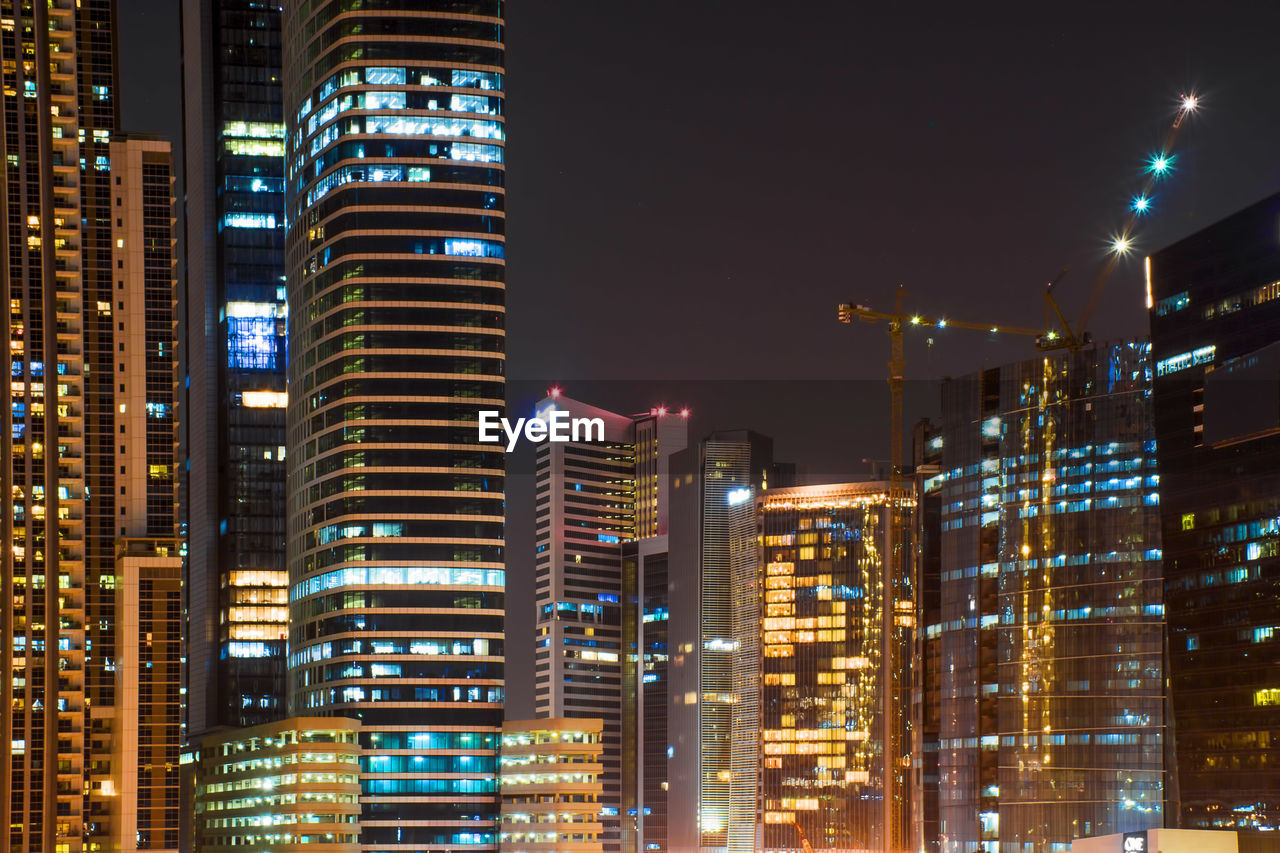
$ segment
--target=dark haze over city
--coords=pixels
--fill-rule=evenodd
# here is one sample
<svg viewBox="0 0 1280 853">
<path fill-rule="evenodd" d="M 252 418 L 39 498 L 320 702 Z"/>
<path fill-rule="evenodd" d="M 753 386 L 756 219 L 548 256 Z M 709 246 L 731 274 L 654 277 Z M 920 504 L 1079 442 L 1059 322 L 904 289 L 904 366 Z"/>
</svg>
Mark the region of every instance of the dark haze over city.
<svg viewBox="0 0 1280 853">
<path fill-rule="evenodd" d="M 559 381 L 571 395 L 622 412 L 665 402 L 695 409 L 694 436 L 711 428 L 747 426 L 775 436 L 779 457 L 844 472 L 864 457 L 887 455 L 884 333 L 875 326 L 836 324 L 835 303 L 848 300 L 888 309 L 897 284 L 908 288 L 912 309 L 981 322 L 1042 325 L 1042 285 L 1069 266 L 1059 291 L 1070 319 L 1079 315 L 1148 156 L 1158 146 L 1182 92 L 1197 91 L 1204 107 L 1180 136 L 1176 173 L 1159 187 L 1133 253 L 1114 275 L 1090 326 L 1097 338 L 1143 336 L 1142 256 L 1276 190 L 1280 182 L 1274 41 L 1280 10 L 1274 3 L 1083 3 L 1037 7 L 1024 4 L 864 4 L 847 2 L 516 0 L 507 7 L 509 157 L 508 313 L 510 404 L 521 415 L 548 384 Z M 171 0 L 120 0 L 123 127 L 181 140 L 179 4 Z M 1027 356 L 1030 342 L 956 330 L 907 336 L 907 378 L 928 381 Z M 531 598 L 532 468 L 527 454 L 515 457 L 508 486 L 510 596 Z M 509 617 L 512 716 L 530 711 L 532 604 Z M 936 388 L 920 380 L 909 392 L 907 422 L 936 407 Z"/>
</svg>

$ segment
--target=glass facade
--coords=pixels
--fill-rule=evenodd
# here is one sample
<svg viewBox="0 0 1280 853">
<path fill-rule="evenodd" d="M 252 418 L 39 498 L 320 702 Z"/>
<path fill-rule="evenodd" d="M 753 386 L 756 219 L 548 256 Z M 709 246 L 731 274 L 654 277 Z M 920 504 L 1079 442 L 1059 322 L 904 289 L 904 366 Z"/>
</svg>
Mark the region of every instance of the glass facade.
<svg viewBox="0 0 1280 853">
<path fill-rule="evenodd" d="M 303 0 L 284 7 L 284 136 L 245 142 L 254 151 L 283 143 L 289 323 L 288 471 L 289 705 L 293 714 L 350 716 L 362 720 L 362 845 L 369 850 L 495 849 L 497 845 L 497 746 L 503 706 L 504 454 L 499 446 L 478 443 L 478 410 L 504 410 L 504 306 L 502 122 L 503 10 L 499 0 Z"/>
<path fill-rule="evenodd" d="M 885 795 L 906 753 L 897 746 L 892 695 L 904 686 L 912 622 L 910 601 L 900 614 L 890 602 L 895 583 L 886 570 L 894 537 L 890 529 L 888 483 L 868 482 L 765 491 L 759 503 L 761 597 L 757 606 L 760 643 L 759 693 L 762 758 L 760 785 L 764 850 L 794 850 L 801 846 L 801 834 L 818 849 L 905 849 L 907 842 L 901 828 L 887 824 Z M 900 534 L 910 537 L 911 498 L 903 498 L 896 509 L 907 525 Z"/>
<path fill-rule="evenodd" d="M 1159 464 L 1170 685 L 1177 778 L 1170 787 L 1170 822 L 1191 829 L 1280 829 L 1280 768 L 1275 759 L 1280 740 L 1280 546 L 1280 349 L 1280 196 L 1272 196 L 1151 256 L 1148 261 L 1150 321 L 1155 364 L 1154 404 Z"/>
<path fill-rule="evenodd" d="M 915 559 L 912 574 L 915 590 L 916 626 L 910 705 L 911 709 L 911 849 L 928 853 L 938 853 L 940 844 L 938 751 L 941 725 L 940 610 L 941 576 L 941 450 L 944 443 L 935 426 L 927 420 L 920 420 L 913 428 L 913 470 L 912 485 L 915 496 Z"/>
<path fill-rule="evenodd" d="M 1133 342 L 1046 356 L 950 381 L 944 387 L 941 439 L 940 588 L 936 624 L 924 626 L 926 637 L 937 637 L 940 658 L 939 813 L 943 851 L 1067 850 L 1073 838 L 1157 827 L 1163 825 L 1163 602 L 1160 578 L 1159 501 L 1150 402 L 1151 357 L 1147 343 Z"/>
<path fill-rule="evenodd" d="M 253 726 L 284 717 L 287 592 L 285 557 L 285 445 L 284 132 L 281 101 L 281 4 L 262 0 L 183 0 L 187 211 L 187 396 L 189 416 L 183 424 L 189 546 L 186 577 L 188 621 L 188 732 L 194 736 L 219 726 Z"/>
</svg>

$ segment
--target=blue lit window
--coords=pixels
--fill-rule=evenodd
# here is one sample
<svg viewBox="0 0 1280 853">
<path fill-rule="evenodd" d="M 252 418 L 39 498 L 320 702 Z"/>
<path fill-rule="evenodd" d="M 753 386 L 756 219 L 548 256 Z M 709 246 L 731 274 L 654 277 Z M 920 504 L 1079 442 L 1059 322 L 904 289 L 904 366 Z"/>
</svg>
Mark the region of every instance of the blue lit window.
<svg viewBox="0 0 1280 853">
<path fill-rule="evenodd" d="M 603 602 L 618 603 L 619 601 L 619 596 L 615 594 L 603 593 L 599 593 L 597 597 L 598 600 Z"/>
<path fill-rule="evenodd" d="M 223 220 L 223 227 L 230 228 L 265 228 L 272 229 L 276 228 L 277 222 L 275 215 L 270 213 L 240 212 L 226 213 Z"/>
<path fill-rule="evenodd" d="M 464 70 L 453 70 L 451 77 L 451 85 L 457 87 L 476 88 L 486 90 L 502 90 L 502 74 Z M 423 85 L 430 85 L 426 80 L 424 75 Z M 439 85 L 439 81 L 433 81 L 434 84 Z"/>
<path fill-rule="evenodd" d="M 276 322 L 274 317 L 228 317 L 228 366 L 233 369 L 259 369 L 274 370 L 277 366 L 277 345 Z"/>
<path fill-rule="evenodd" d="M 453 256 L 495 258 L 503 259 L 505 252 L 504 245 L 495 241 L 452 238 L 447 238 L 444 242 L 444 254 Z"/>
<path fill-rule="evenodd" d="M 227 655 L 233 658 L 263 658 L 272 656 L 272 648 L 265 642 L 228 642 Z"/>
<path fill-rule="evenodd" d="M 461 94 L 455 94 L 450 97 L 449 110 L 453 112 L 465 112 L 483 114 L 497 113 L 491 108 L 489 96 L 485 96 Z M 370 105 L 370 109 L 375 108 Z"/>
<path fill-rule="evenodd" d="M 456 161 L 492 163 L 500 163 L 504 162 L 503 150 L 500 146 L 472 143 L 453 143 L 449 148 L 449 158 Z"/>
<path fill-rule="evenodd" d="M 501 122 L 453 118 L 442 116 L 397 116 L 369 116 L 365 118 L 365 132 L 369 134 L 381 133 L 399 135 L 427 135 L 451 137 L 470 137 L 482 139 L 504 139 L 503 128 Z"/>
<path fill-rule="evenodd" d="M 370 67 L 365 69 L 365 83 L 372 85 L 404 85 L 406 81 L 406 73 L 404 68 L 382 67 Z"/>
<path fill-rule="evenodd" d="M 406 93 L 402 91 L 384 92 L 371 91 L 364 94 L 364 108 L 369 110 L 380 109 L 404 109 L 406 105 Z"/>
</svg>

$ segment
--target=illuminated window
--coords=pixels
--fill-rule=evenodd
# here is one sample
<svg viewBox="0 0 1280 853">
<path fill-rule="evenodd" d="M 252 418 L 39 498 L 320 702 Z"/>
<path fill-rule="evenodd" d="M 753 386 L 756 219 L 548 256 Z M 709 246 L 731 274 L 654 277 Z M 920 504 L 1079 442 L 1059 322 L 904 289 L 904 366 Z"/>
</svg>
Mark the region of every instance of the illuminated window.
<svg viewBox="0 0 1280 853">
<path fill-rule="evenodd" d="M 365 83 L 372 85 L 406 85 L 406 72 L 404 68 L 382 67 L 370 67 L 365 69 Z"/>
<path fill-rule="evenodd" d="M 223 221 L 223 227 L 230 228 L 263 228 L 274 229 L 277 224 L 276 215 L 268 213 L 233 212 L 225 214 Z"/>
</svg>

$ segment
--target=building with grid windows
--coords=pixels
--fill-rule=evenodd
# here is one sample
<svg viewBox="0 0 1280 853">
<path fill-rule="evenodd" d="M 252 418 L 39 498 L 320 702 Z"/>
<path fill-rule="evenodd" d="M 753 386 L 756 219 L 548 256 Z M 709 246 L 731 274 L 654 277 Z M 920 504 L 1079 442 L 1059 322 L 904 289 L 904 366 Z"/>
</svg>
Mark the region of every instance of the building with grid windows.
<svg viewBox="0 0 1280 853">
<path fill-rule="evenodd" d="M 910 603 L 897 598 L 903 583 L 887 574 L 889 552 L 910 540 L 912 498 L 900 497 L 897 513 L 906 522 L 896 535 L 891 531 L 888 483 L 872 482 L 807 486 L 765 491 L 758 501 L 760 543 L 754 632 L 759 638 L 758 673 L 760 765 L 757 771 L 762 830 L 761 849 L 780 852 L 800 849 L 804 837 L 817 849 L 907 849 L 906 829 L 886 822 L 886 790 L 908 796 L 895 780 L 908 753 L 890 698 L 908 683 L 912 629 Z"/>
<path fill-rule="evenodd" d="M 281 4 L 249 0 L 186 0 L 182 1 L 186 215 L 186 300 L 184 321 L 187 411 L 182 427 L 188 544 L 186 571 L 188 628 L 187 727 L 192 738 L 219 726 L 251 726 L 284 717 L 287 575 L 285 563 L 285 457 L 284 126 L 281 84 Z"/>
<path fill-rule="evenodd" d="M 478 440 L 478 411 L 504 409 L 504 318 L 503 25 L 501 0 L 401 0 L 390 15 L 378 5 L 310 1 L 286 3 L 282 20 L 287 304 L 289 345 L 287 430 L 289 618 L 288 697 L 292 715 L 350 717 L 361 721 L 361 844 L 368 850 L 496 849 L 498 816 L 497 755 L 504 696 L 504 453 Z"/>
<path fill-rule="evenodd" d="M 938 598 L 920 610 L 940 681 L 925 697 L 938 703 L 938 790 L 939 831 L 942 851 L 1066 851 L 1074 838 L 1158 827 L 1164 823 L 1164 674 L 1159 501 L 1150 393 L 1152 363 L 1147 342 L 1135 341 L 1055 353 L 948 381 L 942 389 L 942 421 L 930 447 L 941 468 Z"/>
<path fill-rule="evenodd" d="M 665 626 L 664 560 L 671 455 L 686 446 L 687 411 L 669 413 L 659 406 L 637 416 L 620 415 L 572 400 L 555 389 L 535 409 L 544 420 L 552 409 L 566 411 L 571 418 L 599 418 L 603 425 L 603 441 L 543 442 L 537 448 L 535 543 L 536 708 L 540 715 L 563 717 L 598 717 L 603 720 L 602 841 L 607 852 L 639 842 L 645 817 L 653 818 L 653 804 L 640 801 L 643 789 L 659 787 L 665 779 L 660 757 L 646 756 L 641 741 L 665 753 L 666 744 L 653 726 L 665 726 L 665 706 L 656 705 L 665 687 L 665 640 L 658 638 Z M 647 843 L 654 843 L 662 817 L 661 806 L 656 821 L 649 824 Z M 639 602 L 640 588 L 649 589 L 647 604 Z M 646 645 L 648 669 L 636 649 Z"/>
<path fill-rule="evenodd" d="M 0 708 L 0 724 L 11 747 L 0 753 L 0 800 L 7 812 L 4 848 L 58 853 L 100 849 L 173 850 L 177 845 L 177 762 L 180 650 L 179 551 L 174 520 L 175 367 L 172 167 L 167 143 L 117 135 L 113 4 L 107 0 L 55 0 L 6 8 L 0 46 L 6 58 L 0 108 L 4 113 L 3 252 L 9 312 L 10 403 L 0 438 L 0 487 L 9 497 L 9 509 L 0 514 L 0 597 L 0 666 L 10 687 Z"/>
<path fill-rule="evenodd" d="M 1273 195 L 1151 256 L 1148 262 L 1155 429 L 1157 439 L 1174 763 L 1171 770 L 1168 824 L 1190 829 L 1236 829 L 1243 849 L 1251 831 L 1280 829 L 1280 769 L 1275 760 L 1280 712 L 1280 405 L 1280 253 L 1276 243 L 1280 217 L 1280 196 Z"/>
</svg>

